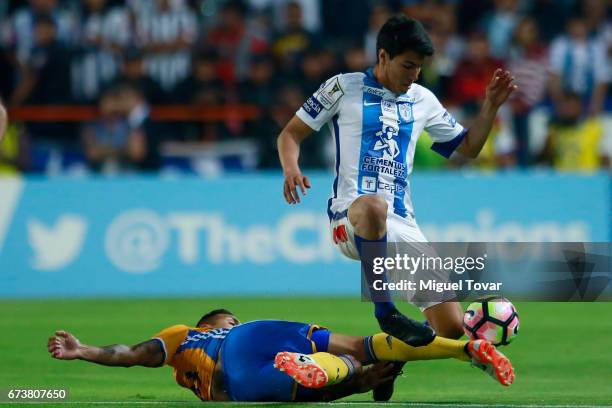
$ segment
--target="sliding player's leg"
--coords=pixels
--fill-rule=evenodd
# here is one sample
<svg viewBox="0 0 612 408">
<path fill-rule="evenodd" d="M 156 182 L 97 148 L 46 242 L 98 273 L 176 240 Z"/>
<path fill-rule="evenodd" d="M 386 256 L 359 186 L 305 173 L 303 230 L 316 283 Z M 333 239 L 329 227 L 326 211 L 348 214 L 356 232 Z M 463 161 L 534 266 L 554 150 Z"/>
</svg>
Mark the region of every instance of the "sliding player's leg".
<svg viewBox="0 0 612 408">
<path fill-rule="evenodd" d="M 368 364 L 379 361 L 410 361 L 453 358 L 464 361 L 471 361 L 466 349 L 468 341 L 455 340 L 437 336 L 428 345 L 416 347 L 408 345 L 396 338 L 384 333 L 379 333 L 372 336 L 361 337 L 332 333 L 329 340 L 328 352 L 335 354 L 351 354 L 363 364 Z"/>
<path fill-rule="evenodd" d="M 308 387 L 311 382 L 301 383 L 299 378 L 321 378 L 316 384 L 316 389 L 327 385 L 324 381 L 324 377 L 334 378 L 334 384 L 341 382 L 345 378 L 337 374 L 349 371 L 351 363 L 345 358 L 338 357 L 349 355 L 353 356 L 363 364 L 368 364 L 380 361 L 409 361 L 453 358 L 462 361 L 469 362 L 485 371 L 503 385 L 508 386 L 513 382 L 514 378 L 513 368 L 509 360 L 492 345 L 482 340 L 472 341 L 463 341 L 445 338 L 437 336 L 432 342 L 427 345 L 419 347 L 413 347 L 385 333 L 364 337 L 356 337 L 332 333 L 329 340 L 329 344 L 327 352 L 308 354 L 285 352 L 277 354 L 275 365 L 278 369 L 293 377 L 303 386 Z"/>
<path fill-rule="evenodd" d="M 297 372 L 289 376 L 275 368 L 275 358 L 279 352 L 290 352 L 299 355 L 309 355 L 327 351 L 330 338 L 329 331 L 314 325 L 283 321 L 262 320 L 247 323 L 234 327 L 227 336 L 220 352 L 225 388 L 231 399 L 237 401 L 292 401 L 298 399 L 307 399 L 315 390 L 303 388 L 293 379 L 293 375 L 298 376 Z M 327 375 L 327 371 L 318 371 L 319 375 L 324 374 L 326 383 L 333 384 L 336 378 L 349 378 L 354 371 L 347 359 L 337 374 Z M 318 361 L 331 372 L 331 365 L 336 357 L 330 358 L 323 357 Z M 319 376 L 313 376 L 312 386 L 319 381 Z M 306 384 L 306 377 L 299 378 Z M 355 369 L 360 369 L 356 360 Z M 318 374 L 311 370 L 310 374 Z"/>
<path fill-rule="evenodd" d="M 426 308 L 421 308 L 423 313 L 427 320 L 427 323 L 433 328 L 437 335 L 452 339 L 457 339 L 461 338 L 463 334 L 462 321 L 462 311 L 459 302 L 442 302 Z M 376 401 L 387 401 L 391 399 L 394 391 L 394 382 L 396 378 L 402 374 L 405 362 L 394 362 L 392 368 L 392 380 L 380 385 L 373 390 L 373 399 Z"/>
</svg>

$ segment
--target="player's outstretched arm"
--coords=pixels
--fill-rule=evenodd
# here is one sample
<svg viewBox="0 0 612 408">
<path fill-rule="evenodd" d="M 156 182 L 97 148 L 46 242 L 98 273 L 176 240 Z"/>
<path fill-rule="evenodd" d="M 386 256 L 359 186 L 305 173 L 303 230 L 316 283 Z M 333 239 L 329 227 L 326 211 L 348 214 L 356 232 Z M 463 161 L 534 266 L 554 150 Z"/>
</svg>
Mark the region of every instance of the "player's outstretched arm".
<svg viewBox="0 0 612 408">
<path fill-rule="evenodd" d="M 518 87 L 513 83 L 514 79 L 510 72 L 497 69 L 487 87 L 485 99 L 482 108 L 467 133 L 464 139 L 457 149 L 458 152 L 470 158 L 476 158 L 482 149 L 491 130 L 498 111 L 501 106 Z"/>
<path fill-rule="evenodd" d="M 299 187 L 301 191 L 302 195 L 306 195 L 306 189 L 310 189 L 311 185 L 307 177 L 302 175 L 298 162 L 301 142 L 314 131 L 309 126 L 295 115 L 281 132 L 277 140 L 278 149 L 280 160 L 283 170 L 285 180 L 283 190 L 285 200 L 290 204 L 300 203 L 301 201 L 297 189 Z"/>
<path fill-rule="evenodd" d="M 158 340 L 149 340 L 133 346 L 121 345 L 119 344 L 101 347 L 86 345 L 81 343 L 75 336 L 68 332 L 64 331 L 56 331 L 55 336 L 48 338 L 48 350 L 53 358 L 64 360 L 70 360 L 79 359 L 107 366 L 114 366 L 129 367 L 134 366 L 159 367 L 163 365 L 165 356 L 162 346 Z"/>
</svg>

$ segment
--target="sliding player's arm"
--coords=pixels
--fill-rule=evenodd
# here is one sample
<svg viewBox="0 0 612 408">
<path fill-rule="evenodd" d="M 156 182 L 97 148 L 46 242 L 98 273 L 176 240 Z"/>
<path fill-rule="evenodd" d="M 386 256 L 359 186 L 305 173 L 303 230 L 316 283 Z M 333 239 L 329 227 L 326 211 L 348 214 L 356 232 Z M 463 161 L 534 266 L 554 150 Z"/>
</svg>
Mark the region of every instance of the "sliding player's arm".
<svg viewBox="0 0 612 408">
<path fill-rule="evenodd" d="M 485 144 L 494 122 L 499 108 L 518 87 L 513 83 L 514 78 L 509 71 L 504 71 L 498 68 L 495 72 L 491 81 L 487 86 L 485 99 L 482 108 L 461 143 L 456 149 L 459 153 L 470 158 L 476 158 Z"/>
<path fill-rule="evenodd" d="M 286 201 L 290 204 L 300 203 L 300 197 L 297 191 L 298 185 L 303 196 L 306 194 L 306 189 L 312 187 L 307 177 L 302 175 L 298 162 L 301 142 L 314 131 L 297 116 L 293 117 L 281 132 L 277 141 L 279 155 L 285 179 L 284 184 L 284 196 Z"/>
<path fill-rule="evenodd" d="M 82 344 L 75 336 L 70 333 L 63 331 L 56 331 L 55 336 L 48 338 L 48 350 L 54 359 L 69 360 L 79 359 L 103 365 L 110 366 L 130 367 L 134 366 L 159 367 L 163 365 L 165 358 L 165 354 L 161 342 L 155 339 L 150 340 L 131 346 L 118 344 L 100 347 Z"/>
</svg>

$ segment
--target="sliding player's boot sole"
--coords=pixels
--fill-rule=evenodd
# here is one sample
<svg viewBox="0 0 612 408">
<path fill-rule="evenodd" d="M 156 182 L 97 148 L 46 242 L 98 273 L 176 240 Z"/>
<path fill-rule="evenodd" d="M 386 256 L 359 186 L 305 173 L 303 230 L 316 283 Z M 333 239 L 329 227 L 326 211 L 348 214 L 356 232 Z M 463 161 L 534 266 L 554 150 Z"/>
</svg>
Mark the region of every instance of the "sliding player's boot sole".
<svg viewBox="0 0 612 408">
<path fill-rule="evenodd" d="M 299 384 L 307 388 L 321 388 L 328 384 L 328 375 L 312 358 L 305 354 L 290 352 L 280 352 L 275 356 L 274 367 L 280 371 L 285 373 L 291 377 Z"/>
<path fill-rule="evenodd" d="M 482 340 L 476 340 L 468 342 L 467 347 L 468 353 L 472 359 L 472 365 L 484 371 L 504 386 L 510 386 L 514 381 L 515 376 L 513 367 L 509 359 L 489 342 Z"/>
</svg>

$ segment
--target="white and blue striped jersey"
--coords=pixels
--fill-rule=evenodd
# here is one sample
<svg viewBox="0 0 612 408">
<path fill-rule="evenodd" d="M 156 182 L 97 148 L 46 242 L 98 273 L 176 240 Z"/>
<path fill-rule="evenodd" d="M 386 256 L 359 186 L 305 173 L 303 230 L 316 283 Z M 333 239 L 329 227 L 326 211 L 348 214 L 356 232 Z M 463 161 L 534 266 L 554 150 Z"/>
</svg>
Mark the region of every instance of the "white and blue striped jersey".
<svg viewBox="0 0 612 408">
<path fill-rule="evenodd" d="M 332 194 L 328 202 L 328 214 L 331 219 L 340 217 L 354 200 L 364 194 L 382 194 L 389 204 L 389 211 L 405 218 L 413 215 L 408 178 L 411 172 L 417 140 L 423 130 L 427 131 L 434 142 L 431 149 L 448 158 L 461 142 L 467 131 L 448 113 L 431 91 L 414 83 L 406 93 L 398 96 L 378 83 L 370 69 L 365 73 L 351 73 L 334 76 L 323 84 L 303 105 L 296 114 L 308 126 L 317 131 L 327 123 L 335 140 L 335 177 Z"/>
</svg>

